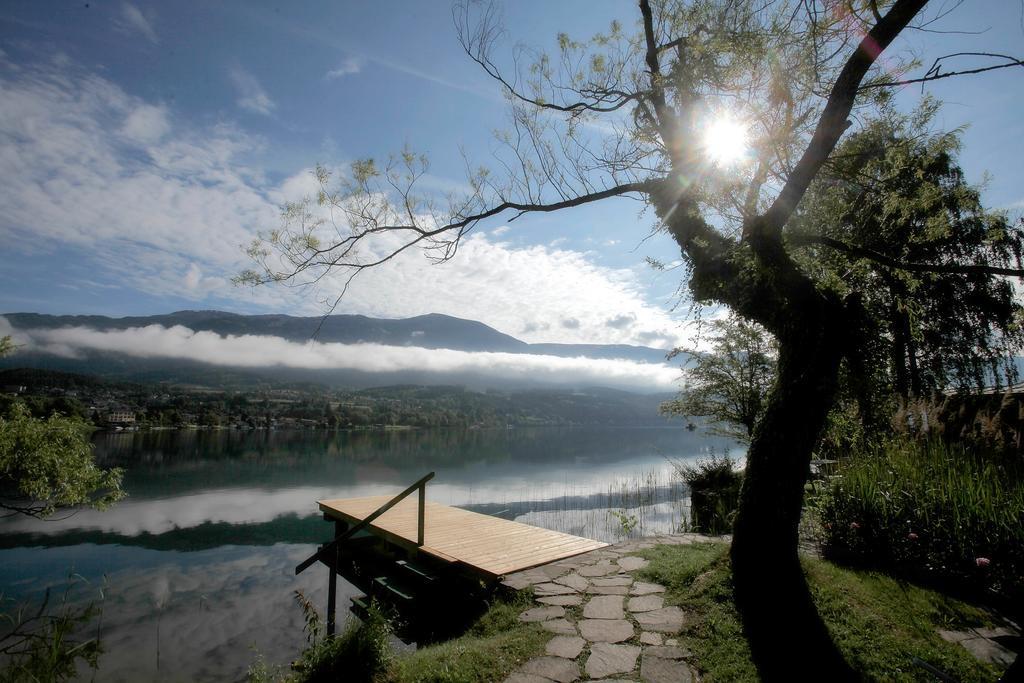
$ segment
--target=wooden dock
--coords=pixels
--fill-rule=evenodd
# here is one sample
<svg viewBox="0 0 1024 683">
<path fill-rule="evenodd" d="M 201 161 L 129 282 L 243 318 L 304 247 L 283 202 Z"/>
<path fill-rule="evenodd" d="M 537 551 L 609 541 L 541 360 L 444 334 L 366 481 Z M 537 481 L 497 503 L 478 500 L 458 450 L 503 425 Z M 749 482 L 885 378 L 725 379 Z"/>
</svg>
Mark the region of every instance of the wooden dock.
<svg viewBox="0 0 1024 683">
<path fill-rule="evenodd" d="M 490 580 L 518 571 L 566 558 L 603 547 L 605 543 L 435 503 L 424 502 L 421 544 L 418 538 L 420 531 L 420 510 L 416 500 L 409 496 L 400 501 L 366 526 L 366 530 L 390 543 L 428 556 L 443 563 L 450 563 Z M 326 517 L 351 525 L 358 524 L 391 500 L 391 495 L 317 501 Z"/>
</svg>

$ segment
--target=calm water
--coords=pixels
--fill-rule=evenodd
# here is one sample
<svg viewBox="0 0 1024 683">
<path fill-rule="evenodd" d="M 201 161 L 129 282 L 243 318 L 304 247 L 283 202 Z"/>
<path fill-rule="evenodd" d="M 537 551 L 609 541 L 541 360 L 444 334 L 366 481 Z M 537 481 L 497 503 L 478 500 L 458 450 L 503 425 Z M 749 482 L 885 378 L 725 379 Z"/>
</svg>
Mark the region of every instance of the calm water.
<svg viewBox="0 0 1024 683">
<path fill-rule="evenodd" d="M 683 460 L 736 447 L 732 444 L 675 428 L 647 429 L 517 429 L 505 431 L 421 431 L 373 433 L 273 432 L 168 432 L 97 435 L 95 452 L 104 465 L 125 467 L 129 498 L 105 512 L 82 511 L 62 521 L 0 519 L 0 583 L 7 598 L 37 598 L 47 587 L 60 592 L 74 573 L 74 597 L 103 598 L 102 636 L 106 649 L 97 680 L 239 680 L 259 650 L 270 661 L 286 662 L 302 646 L 301 617 L 292 593 L 301 589 L 321 607 L 326 601 L 326 569 L 317 565 L 296 578 L 292 569 L 331 533 L 316 511 L 316 499 L 395 493 L 431 470 L 438 474 L 428 486 L 428 499 L 589 537 L 612 541 L 622 537 L 622 527 L 609 509 L 637 517 L 637 534 L 676 530 L 686 516 L 685 491 L 672 482 L 670 459 Z M 342 581 L 339 607 L 356 591 Z"/>
</svg>

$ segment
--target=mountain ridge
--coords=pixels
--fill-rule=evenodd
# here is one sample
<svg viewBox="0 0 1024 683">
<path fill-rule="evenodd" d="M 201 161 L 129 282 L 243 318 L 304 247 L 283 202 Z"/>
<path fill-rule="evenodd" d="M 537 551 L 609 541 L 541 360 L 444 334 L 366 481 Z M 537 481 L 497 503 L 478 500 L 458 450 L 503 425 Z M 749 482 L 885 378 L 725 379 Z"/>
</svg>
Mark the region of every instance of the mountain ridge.
<svg viewBox="0 0 1024 683">
<path fill-rule="evenodd" d="M 433 313 L 407 318 L 376 318 L 355 314 L 308 317 L 279 314 L 241 314 L 210 309 L 204 310 L 185 310 L 145 316 L 57 315 L 24 312 L 0 313 L 13 327 L 23 329 L 51 329 L 65 327 L 88 327 L 102 331 L 159 325 L 170 327 L 180 325 L 196 331 L 208 331 L 223 335 L 261 335 L 281 337 L 290 341 L 306 341 L 312 339 L 327 343 L 374 343 L 397 346 L 417 346 L 430 349 L 538 354 L 565 357 L 583 357 L 603 359 L 620 359 L 651 363 L 665 363 L 667 350 L 635 345 L 617 344 L 527 343 L 480 322 L 437 313 Z"/>
<path fill-rule="evenodd" d="M 302 343 L 314 338 L 319 342 L 353 345 L 362 343 L 433 350 L 453 350 L 471 353 L 500 353 L 606 361 L 626 361 L 667 368 L 666 350 L 627 345 L 527 343 L 481 323 L 436 313 L 401 319 L 374 318 L 360 315 L 338 315 L 323 317 L 303 317 L 280 314 L 249 315 L 212 310 L 188 310 L 148 316 L 57 315 L 23 312 L 0 314 L 15 330 L 36 331 L 75 328 L 110 331 L 159 325 L 167 329 L 180 326 L 225 337 L 266 336 Z M 440 371 L 419 365 L 377 371 L 351 364 L 335 367 L 307 368 L 271 362 L 264 366 L 225 362 L 215 363 L 190 358 L 126 353 L 113 350 L 79 350 L 66 354 L 30 347 L 0 361 L 0 368 L 24 367 L 96 375 L 112 381 L 149 383 L 168 382 L 212 387 L 251 386 L 261 383 L 315 383 L 337 387 L 363 388 L 399 384 L 431 385 L 458 384 L 476 388 L 521 389 L 542 386 L 576 388 L 583 385 L 617 387 L 628 385 L 645 394 L 664 390 L 664 384 L 647 386 L 625 379 L 621 372 L 576 379 L 528 371 L 497 376 L 479 365 Z M 509 359 L 494 359 L 495 367 L 509 366 Z M 359 352 L 372 358 L 372 349 Z"/>
</svg>

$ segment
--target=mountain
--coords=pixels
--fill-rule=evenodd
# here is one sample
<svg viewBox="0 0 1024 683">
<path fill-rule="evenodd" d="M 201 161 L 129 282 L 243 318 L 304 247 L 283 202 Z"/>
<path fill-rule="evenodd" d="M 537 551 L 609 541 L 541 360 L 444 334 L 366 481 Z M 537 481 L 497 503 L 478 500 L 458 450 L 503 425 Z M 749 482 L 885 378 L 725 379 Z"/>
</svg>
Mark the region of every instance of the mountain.
<svg viewBox="0 0 1024 683">
<path fill-rule="evenodd" d="M 326 343 L 358 344 L 363 343 L 472 352 L 494 352 L 591 359 L 617 359 L 664 366 L 665 350 L 639 346 L 586 344 L 529 344 L 476 321 L 435 314 L 402 319 L 383 319 L 357 315 L 334 315 L 326 317 L 300 317 L 284 315 L 244 315 L 220 311 L 205 310 L 117 318 L 87 315 L 58 316 L 32 313 L 9 313 L 2 316 L 16 330 L 51 330 L 63 328 L 88 328 L 102 332 L 159 326 L 166 328 L 179 326 L 224 336 L 267 336 L 303 343 L 312 339 Z M 459 384 L 475 388 L 519 389 L 548 386 L 557 387 L 603 386 L 636 389 L 646 394 L 667 389 L 630 381 L 593 372 L 586 378 L 525 370 L 496 377 L 485 368 L 464 366 L 443 371 L 407 362 L 401 369 L 370 370 L 374 363 L 349 363 L 337 367 L 310 369 L 283 366 L 268 359 L 266 366 L 246 367 L 222 361 L 215 365 L 183 357 L 150 357 L 108 350 L 50 354 L 39 349 L 25 349 L 0 361 L 0 368 L 24 367 L 101 376 L 111 380 L 148 383 L 166 382 L 214 387 L 242 387 L 265 383 L 309 383 L 338 387 L 362 388 L 400 384 L 430 385 Z M 523 367 L 534 367 L 537 361 L 524 359 Z M 266 346 L 256 341 L 245 346 L 250 349 Z M 376 355 L 372 350 L 361 352 L 369 359 Z M 497 358 L 494 364 L 510 364 Z"/>
<path fill-rule="evenodd" d="M 312 339 L 322 342 L 353 343 L 374 343 L 395 346 L 416 346 L 425 348 L 552 355 L 562 357 L 614 358 L 653 363 L 664 363 L 667 351 L 648 347 L 624 345 L 572 344 L 529 344 L 479 322 L 440 314 L 430 314 L 402 319 L 386 319 L 355 315 L 333 315 L 325 317 L 300 317 L 284 315 L 245 315 L 213 310 L 180 311 L 169 314 L 115 318 L 86 315 L 51 315 L 31 313 L 9 313 L 3 315 L 13 327 L 21 329 L 51 329 L 65 327 L 87 327 L 102 331 L 159 325 L 166 327 L 180 325 L 196 331 L 208 331 L 223 335 L 266 335 L 302 342 Z"/>
</svg>

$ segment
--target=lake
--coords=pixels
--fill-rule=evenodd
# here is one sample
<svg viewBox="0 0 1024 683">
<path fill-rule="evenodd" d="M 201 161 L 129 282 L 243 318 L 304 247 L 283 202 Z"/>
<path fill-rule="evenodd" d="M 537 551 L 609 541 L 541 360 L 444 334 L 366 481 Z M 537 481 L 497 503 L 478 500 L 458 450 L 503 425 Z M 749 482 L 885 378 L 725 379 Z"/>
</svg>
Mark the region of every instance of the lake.
<svg viewBox="0 0 1024 683">
<path fill-rule="evenodd" d="M 296 578 L 293 568 L 332 534 L 316 510 L 316 499 L 396 493 L 431 470 L 437 475 L 427 488 L 427 499 L 609 542 L 625 537 L 616 512 L 636 518 L 636 535 L 677 530 L 687 517 L 686 490 L 673 480 L 670 460 L 693 460 L 709 452 L 743 454 L 734 443 L 675 428 L 457 430 L 362 432 L 275 431 L 178 431 L 96 434 L 96 457 L 105 466 L 123 466 L 129 497 L 106 512 L 85 510 L 53 522 L 11 517 L 0 519 L 0 585 L 9 599 L 38 599 L 48 587 L 58 597 L 70 583 L 72 600 L 94 599 L 102 604 L 102 620 L 95 623 L 105 647 L 98 679 L 105 681 L 165 680 L 240 680 L 259 652 L 270 662 L 288 662 L 303 645 L 301 614 L 294 601 L 294 591 L 301 590 L 322 610 L 326 602 L 326 569 L 317 565 Z M 339 616 L 357 591 L 342 580 L 339 586 Z"/>
</svg>

